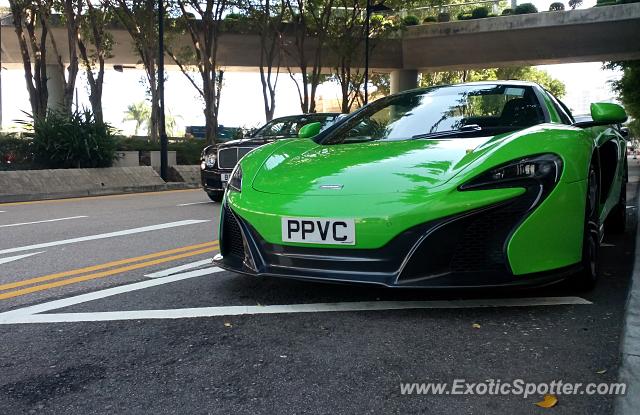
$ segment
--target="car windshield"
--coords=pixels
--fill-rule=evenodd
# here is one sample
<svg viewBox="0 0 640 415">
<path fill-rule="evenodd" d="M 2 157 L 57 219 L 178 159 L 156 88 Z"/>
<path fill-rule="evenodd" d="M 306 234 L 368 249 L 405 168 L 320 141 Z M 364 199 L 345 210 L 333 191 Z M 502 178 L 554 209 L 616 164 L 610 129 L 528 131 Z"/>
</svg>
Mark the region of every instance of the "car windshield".
<svg viewBox="0 0 640 415">
<path fill-rule="evenodd" d="M 298 137 L 298 132 L 304 125 L 315 122 L 318 122 L 322 123 L 321 131 L 322 131 L 332 124 L 337 115 L 333 114 L 320 114 L 314 115 L 279 118 L 271 121 L 255 132 L 252 136 L 257 137 L 284 138 Z"/>
<path fill-rule="evenodd" d="M 321 144 L 337 144 L 368 141 L 390 141 L 414 139 L 467 137 L 471 135 L 493 135 L 532 126 L 544 122 L 544 113 L 533 88 L 529 86 L 516 85 L 480 84 L 439 87 L 409 92 L 381 99 L 364 108 L 354 115 L 346 122 L 319 138 Z"/>
</svg>

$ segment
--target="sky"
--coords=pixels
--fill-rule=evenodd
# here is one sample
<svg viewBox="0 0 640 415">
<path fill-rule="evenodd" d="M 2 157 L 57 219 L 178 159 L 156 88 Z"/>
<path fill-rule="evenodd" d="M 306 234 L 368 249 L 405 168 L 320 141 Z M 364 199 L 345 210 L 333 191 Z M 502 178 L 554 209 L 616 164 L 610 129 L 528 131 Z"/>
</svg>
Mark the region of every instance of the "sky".
<svg viewBox="0 0 640 415">
<path fill-rule="evenodd" d="M 620 73 L 602 69 L 602 62 L 586 63 L 538 66 L 566 84 L 567 93 L 563 100 L 575 114 L 588 113 L 589 103 L 597 101 L 611 101 L 614 97 L 608 82 L 619 77 Z M 226 72 L 219 115 L 220 124 L 231 127 L 255 127 L 264 123 L 264 111 L 259 72 Z M 124 114 L 128 105 L 145 100 L 147 96 L 143 70 L 127 70 L 120 72 L 108 70 L 105 75 L 103 109 L 106 120 L 126 134 L 133 134 L 134 122 L 123 122 Z M 176 120 L 178 130 L 183 131 L 186 125 L 204 125 L 203 104 L 197 93 L 180 71 L 169 71 L 165 87 L 165 98 L 167 110 Z M 25 119 L 24 112 L 30 108 L 25 87 L 23 71 L 19 69 L 2 70 L 2 94 L 3 128 L 10 127 L 17 120 Z M 276 116 L 281 116 L 300 113 L 298 94 L 294 83 L 284 68 L 279 78 L 276 102 Z M 86 78 L 81 71 L 76 83 L 80 106 L 89 106 Z M 339 98 L 338 87 L 321 86 L 318 92 L 326 99 Z M 551 1 L 533 1 L 540 10 L 547 10 Z M 595 4 L 595 0 L 586 0 L 582 7 L 589 7 Z M 7 0 L 0 0 L 0 5 L 4 5 Z"/>
</svg>

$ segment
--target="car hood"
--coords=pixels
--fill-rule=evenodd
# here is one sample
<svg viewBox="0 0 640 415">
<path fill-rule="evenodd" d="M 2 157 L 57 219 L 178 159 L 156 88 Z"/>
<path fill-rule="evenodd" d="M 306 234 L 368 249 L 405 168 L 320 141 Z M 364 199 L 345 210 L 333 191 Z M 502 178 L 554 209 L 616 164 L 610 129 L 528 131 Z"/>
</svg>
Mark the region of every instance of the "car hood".
<svg viewBox="0 0 640 415">
<path fill-rule="evenodd" d="M 288 138 L 292 137 L 277 136 L 273 136 L 265 137 L 258 136 L 256 137 L 250 137 L 246 138 L 227 141 L 222 143 L 218 144 L 218 148 L 222 148 L 244 146 L 258 146 L 266 144 L 275 141 L 279 139 Z"/>
<path fill-rule="evenodd" d="M 253 179 L 252 185 L 255 190 L 266 193 L 304 195 L 348 195 L 413 192 L 424 192 L 442 185 L 447 182 L 467 165 L 486 151 L 494 137 L 473 137 L 435 140 L 427 139 L 330 145 L 319 145 L 310 140 L 293 140 L 285 145 L 279 147 L 266 159 Z"/>
</svg>

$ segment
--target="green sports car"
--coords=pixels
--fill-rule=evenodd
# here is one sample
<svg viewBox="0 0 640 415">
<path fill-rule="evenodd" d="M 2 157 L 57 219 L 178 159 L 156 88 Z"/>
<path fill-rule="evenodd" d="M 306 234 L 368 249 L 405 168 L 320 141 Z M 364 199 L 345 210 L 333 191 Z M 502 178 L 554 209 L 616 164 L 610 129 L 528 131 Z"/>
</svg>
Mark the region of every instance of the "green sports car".
<svg viewBox="0 0 640 415">
<path fill-rule="evenodd" d="M 591 117 L 575 120 L 565 105 L 537 84 L 513 81 L 495 81 L 417 89 L 386 97 L 365 106 L 322 132 L 313 124 L 304 127 L 296 139 L 281 140 L 254 150 L 243 158 L 232 173 L 223 202 L 220 224 L 220 253 L 214 260 L 220 267 L 244 274 L 342 282 L 370 283 L 393 287 L 456 287 L 541 285 L 568 278 L 583 289 L 594 285 L 598 272 L 598 250 L 604 231 L 625 231 L 626 143 L 619 125 L 627 119 L 622 107 L 609 103 L 591 104 Z"/>
</svg>

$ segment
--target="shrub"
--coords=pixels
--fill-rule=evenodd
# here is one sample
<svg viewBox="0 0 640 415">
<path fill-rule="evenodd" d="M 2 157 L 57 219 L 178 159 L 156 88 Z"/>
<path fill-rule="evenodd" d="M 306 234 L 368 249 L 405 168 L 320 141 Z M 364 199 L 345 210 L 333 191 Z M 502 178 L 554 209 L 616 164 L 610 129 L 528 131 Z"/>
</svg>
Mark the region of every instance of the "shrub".
<svg viewBox="0 0 640 415">
<path fill-rule="evenodd" d="M 489 9 L 485 7 L 478 7 L 474 9 L 473 9 L 471 13 L 471 17 L 474 19 L 478 19 L 485 18 L 489 15 Z"/>
<path fill-rule="evenodd" d="M 85 109 L 68 114 L 50 110 L 45 117 L 36 118 L 24 123 L 33 130 L 32 148 L 35 163 L 46 168 L 85 168 L 110 167 L 116 157 L 116 142 L 114 138 L 114 130 L 109 124 L 97 122 L 89 110 Z"/>
<path fill-rule="evenodd" d="M 31 139 L 21 138 L 14 134 L 8 134 L 6 135 L 0 135 L 0 170 L 10 170 L 30 168 L 32 163 L 33 157 L 31 149 Z"/>
<path fill-rule="evenodd" d="M 455 16 L 458 18 L 456 19 L 461 21 L 465 20 L 469 20 L 472 18 L 471 14 L 466 13 L 462 12 Z"/>
<path fill-rule="evenodd" d="M 437 18 L 438 20 L 438 22 L 449 22 L 451 18 L 450 14 L 447 12 L 442 12 L 440 13 L 439 13 Z"/>
<path fill-rule="evenodd" d="M 428 16 L 423 19 L 423 24 L 437 22 L 437 17 L 433 16 Z"/>
<path fill-rule="evenodd" d="M 531 3 L 522 3 L 524 4 L 517 5 L 514 11 L 514 14 L 523 14 L 538 13 L 536 6 Z"/>
<path fill-rule="evenodd" d="M 410 26 L 419 25 L 420 23 L 420 21 L 418 17 L 414 15 L 407 15 L 402 19 L 402 23 L 406 26 Z"/>
<path fill-rule="evenodd" d="M 507 8 L 502 11 L 501 15 L 506 16 L 506 15 L 510 15 L 514 14 L 513 11 L 513 9 L 509 8 Z"/>
<path fill-rule="evenodd" d="M 561 11 L 565 10 L 565 7 L 563 3 L 559 2 L 552 2 L 549 7 L 549 11 Z"/>
</svg>

